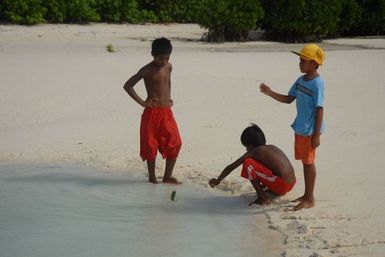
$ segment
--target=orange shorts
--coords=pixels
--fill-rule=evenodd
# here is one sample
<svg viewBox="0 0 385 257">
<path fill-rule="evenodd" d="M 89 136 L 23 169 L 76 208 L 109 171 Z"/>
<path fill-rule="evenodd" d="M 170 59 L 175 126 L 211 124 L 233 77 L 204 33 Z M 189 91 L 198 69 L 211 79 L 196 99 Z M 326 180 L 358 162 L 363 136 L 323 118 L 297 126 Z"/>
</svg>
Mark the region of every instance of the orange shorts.
<svg viewBox="0 0 385 257">
<path fill-rule="evenodd" d="M 247 158 L 243 163 L 243 167 L 241 172 L 241 176 L 249 180 L 256 180 L 273 192 L 280 195 L 284 195 L 292 189 L 295 183 L 292 185 L 289 184 L 280 177 L 274 175 L 272 171 L 268 168 L 256 160 L 251 158 Z"/>
<path fill-rule="evenodd" d="M 316 149 L 312 147 L 312 136 L 303 136 L 295 134 L 295 159 L 298 160 L 302 160 L 303 164 L 308 164 L 306 165 L 314 164 L 315 160 L 316 153 Z"/>
<path fill-rule="evenodd" d="M 158 149 L 163 158 L 175 160 L 177 159 L 182 143 L 179 133 L 177 124 L 173 116 L 172 110 L 169 108 L 145 108 L 141 118 L 140 133 L 140 155 L 143 160 L 154 160 L 156 157 Z"/>
</svg>

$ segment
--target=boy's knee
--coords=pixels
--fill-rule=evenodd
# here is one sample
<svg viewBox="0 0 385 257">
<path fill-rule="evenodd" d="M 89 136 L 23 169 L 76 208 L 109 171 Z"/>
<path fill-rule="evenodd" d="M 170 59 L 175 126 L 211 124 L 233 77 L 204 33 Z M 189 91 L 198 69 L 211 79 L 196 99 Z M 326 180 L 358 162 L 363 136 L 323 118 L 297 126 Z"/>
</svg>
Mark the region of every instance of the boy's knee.
<svg viewBox="0 0 385 257">
<path fill-rule="evenodd" d="M 246 158 L 243 162 L 243 165 L 241 173 L 241 177 L 245 178 L 246 179 L 251 180 L 256 179 L 255 172 L 256 165 L 256 161 L 254 159 L 250 158 Z"/>
</svg>

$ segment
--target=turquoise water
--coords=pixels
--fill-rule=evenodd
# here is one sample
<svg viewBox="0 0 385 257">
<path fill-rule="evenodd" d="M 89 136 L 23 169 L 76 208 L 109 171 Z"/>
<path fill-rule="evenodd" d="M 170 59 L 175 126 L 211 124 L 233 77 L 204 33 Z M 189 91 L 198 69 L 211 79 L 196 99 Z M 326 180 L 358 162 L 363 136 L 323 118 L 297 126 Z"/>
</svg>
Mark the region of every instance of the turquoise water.
<svg viewBox="0 0 385 257">
<path fill-rule="evenodd" d="M 44 165 L 0 164 L 0 257 L 84 257 L 88 256 L 112 257 L 133 256 L 137 257 L 168 256 L 261 256 L 265 254 L 269 256 L 277 256 L 281 250 L 277 248 L 279 237 L 265 225 L 264 209 L 247 207 L 247 202 L 253 198 L 225 195 L 205 190 L 187 182 L 180 186 L 163 185 L 154 185 L 147 183 L 144 175 L 131 175 L 127 172 L 108 172 L 85 167 L 54 165 Z M 172 190 L 176 190 L 176 201 L 170 201 Z"/>
</svg>

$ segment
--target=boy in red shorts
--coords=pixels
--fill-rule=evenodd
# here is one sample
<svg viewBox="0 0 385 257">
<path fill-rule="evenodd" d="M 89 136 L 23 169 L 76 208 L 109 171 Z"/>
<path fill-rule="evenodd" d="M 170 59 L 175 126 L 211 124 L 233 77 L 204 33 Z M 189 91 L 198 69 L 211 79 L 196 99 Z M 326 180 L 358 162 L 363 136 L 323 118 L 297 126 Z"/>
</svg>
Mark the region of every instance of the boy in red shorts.
<svg viewBox="0 0 385 257">
<path fill-rule="evenodd" d="M 316 149 L 320 144 L 320 136 L 324 129 L 323 117 L 324 95 L 324 82 L 317 71 L 320 65 L 322 65 L 324 60 L 324 52 L 317 44 L 308 44 L 299 52 L 292 52 L 300 56 L 300 64 L 299 62 L 300 71 L 305 74 L 301 76 L 294 82 L 287 95 L 280 94 L 273 91 L 266 85 L 262 83 L 260 87 L 261 92 L 280 102 L 290 104 L 296 99 L 297 115 L 292 126 L 295 133 L 295 158 L 302 161 L 304 174 L 305 186 L 305 194 L 294 201 L 299 201 L 299 203 L 293 210 L 299 210 L 305 208 L 312 208 L 315 204 L 314 192 L 316 176 L 316 172 L 315 159 Z"/>
<path fill-rule="evenodd" d="M 285 154 L 280 149 L 273 145 L 266 145 L 266 140 L 263 132 L 257 125 L 253 124 L 244 130 L 241 136 L 241 142 L 246 148 L 247 152 L 234 162 L 226 167 L 222 172 L 217 179 L 214 178 L 209 181 L 209 185 L 213 187 L 217 186 L 221 181 L 242 164 L 243 166 L 241 173 L 242 177 L 249 179 L 256 191 L 258 198 L 248 205 L 256 204 L 263 205 L 270 203 L 270 200 L 264 190 L 266 188 L 279 195 L 284 195 L 292 189 L 296 180 L 293 167 Z"/>
<path fill-rule="evenodd" d="M 152 46 L 152 51 L 153 61 L 143 67 L 125 83 L 124 88 L 127 93 L 139 104 L 145 108 L 142 116 L 140 130 L 140 155 L 143 160 L 147 162 L 150 183 L 158 183 L 155 173 L 155 162 L 158 149 L 165 160 L 166 164 L 163 182 L 166 183 L 181 184 L 178 180 L 172 176 L 173 170 L 182 144 L 177 125 L 171 109 L 173 102 L 171 98 L 171 78 L 172 66 L 169 60 L 172 50 L 171 42 L 165 38 L 158 38 L 153 41 Z M 148 97 L 144 100 L 136 94 L 133 87 L 143 78 Z"/>
</svg>

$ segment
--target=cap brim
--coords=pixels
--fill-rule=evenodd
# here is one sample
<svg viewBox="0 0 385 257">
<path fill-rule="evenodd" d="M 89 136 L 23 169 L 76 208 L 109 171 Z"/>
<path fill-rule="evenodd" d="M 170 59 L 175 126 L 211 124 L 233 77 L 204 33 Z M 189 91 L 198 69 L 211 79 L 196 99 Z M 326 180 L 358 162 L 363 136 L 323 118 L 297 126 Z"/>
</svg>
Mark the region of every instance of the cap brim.
<svg viewBox="0 0 385 257">
<path fill-rule="evenodd" d="M 295 51 L 290 51 L 293 53 L 308 61 L 311 61 L 311 59 L 305 56 L 300 53 Z"/>
</svg>

